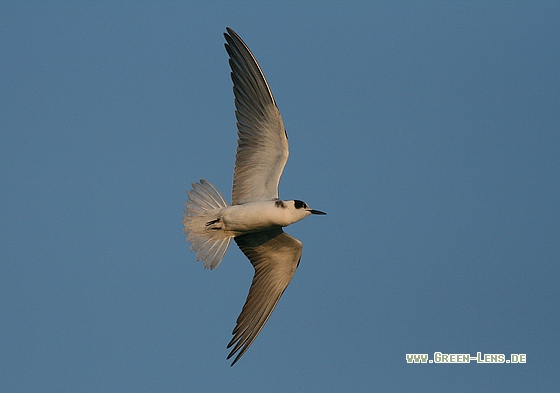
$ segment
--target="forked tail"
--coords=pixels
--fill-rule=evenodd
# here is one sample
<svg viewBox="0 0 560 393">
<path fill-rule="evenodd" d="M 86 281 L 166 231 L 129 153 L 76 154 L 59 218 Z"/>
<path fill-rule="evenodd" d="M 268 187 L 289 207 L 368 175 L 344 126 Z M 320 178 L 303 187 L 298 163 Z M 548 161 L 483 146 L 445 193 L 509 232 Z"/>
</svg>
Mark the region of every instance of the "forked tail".
<svg viewBox="0 0 560 393">
<path fill-rule="evenodd" d="M 220 229 L 214 229 L 211 224 L 219 218 L 218 211 L 221 209 L 228 206 L 222 195 L 212 184 L 202 178 L 199 183 L 191 183 L 193 190 L 187 191 L 188 199 L 185 205 L 187 209 L 183 211 L 183 216 L 184 232 L 187 234 L 186 241 L 191 243 L 190 250 L 196 252 L 196 260 L 202 259 L 205 268 L 214 269 L 220 264 L 229 246 L 232 237 L 227 235 Z"/>
</svg>

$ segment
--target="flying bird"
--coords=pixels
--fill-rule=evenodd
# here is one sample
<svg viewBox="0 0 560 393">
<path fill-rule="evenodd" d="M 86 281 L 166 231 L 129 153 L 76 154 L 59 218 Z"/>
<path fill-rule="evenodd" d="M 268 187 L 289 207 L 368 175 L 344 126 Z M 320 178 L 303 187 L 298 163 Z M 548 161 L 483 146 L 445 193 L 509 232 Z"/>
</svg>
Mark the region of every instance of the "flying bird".
<svg viewBox="0 0 560 393">
<path fill-rule="evenodd" d="M 228 205 L 223 196 L 210 182 L 202 179 L 196 183 L 192 183 L 192 190 L 187 191 L 188 198 L 182 220 L 191 251 L 196 251 L 196 260 L 202 260 L 205 268 L 213 269 L 220 265 L 232 238 L 254 267 L 255 272 L 246 301 L 238 318 L 227 348 L 232 348 L 227 359 L 234 357 L 232 367 L 251 345 L 267 321 L 298 267 L 302 252 L 302 242 L 284 232 L 282 228 L 313 214 L 325 215 L 325 213 L 311 208 L 302 200 L 280 200 L 278 193 L 279 181 L 288 158 L 288 139 L 281 116 L 263 72 L 248 47 L 232 29 L 227 28 L 225 48 L 229 56 L 235 101 L 238 136 L 232 191 L 232 204 Z"/>
</svg>

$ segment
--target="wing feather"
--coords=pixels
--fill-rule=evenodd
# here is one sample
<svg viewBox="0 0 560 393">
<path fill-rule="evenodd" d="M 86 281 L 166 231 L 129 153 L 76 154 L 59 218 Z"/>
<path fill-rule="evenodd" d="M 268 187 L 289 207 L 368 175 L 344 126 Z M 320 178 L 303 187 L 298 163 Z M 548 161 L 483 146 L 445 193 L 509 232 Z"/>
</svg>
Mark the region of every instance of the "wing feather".
<svg viewBox="0 0 560 393">
<path fill-rule="evenodd" d="M 265 231 L 242 235 L 234 238 L 241 251 L 247 256 L 254 268 L 255 272 L 247 298 L 232 334 L 234 335 L 227 347 L 233 347 L 227 358 L 229 359 L 236 354 L 232 367 L 247 350 L 260 332 L 270 316 L 279 300 L 292 278 L 299 263 L 302 252 L 302 242 L 283 232 L 282 227 L 274 227 Z"/>
<path fill-rule="evenodd" d="M 232 194 L 232 205 L 278 198 L 278 185 L 289 154 L 287 137 L 282 119 L 265 77 L 255 58 L 247 46 L 233 30 L 228 28 L 224 36 L 227 42 L 225 47 L 230 57 L 231 76 L 234 92 L 238 133 L 238 144 L 236 156 Z"/>
</svg>

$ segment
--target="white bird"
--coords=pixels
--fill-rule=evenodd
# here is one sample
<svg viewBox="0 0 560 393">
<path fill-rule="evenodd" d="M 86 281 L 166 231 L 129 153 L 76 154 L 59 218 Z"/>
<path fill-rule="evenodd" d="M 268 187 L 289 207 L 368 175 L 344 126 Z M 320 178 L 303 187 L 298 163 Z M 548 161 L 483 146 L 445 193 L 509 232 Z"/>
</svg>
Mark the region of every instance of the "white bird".
<svg viewBox="0 0 560 393">
<path fill-rule="evenodd" d="M 278 189 L 279 181 L 288 158 L 288 140 L 281 116 L 264 75 L 255 58 L 247 46 L 232 29 L 227 28 L 225 47 L 229 56 L 235 101 L 238 137 L 232 192 L 232 206 L 228 205 L 218 190 L 210 183 L 203 179 L 198 183 L 192 183 L 192 190 L 187 192 L 188 198 L 182 220 L 191 251 L 196 251 L 196 260 L 202 259 L 205 268 L 215 269 L 223 259 L 232 238 L 253 265 L 255 272 L 249 292 L 227 348 L 233 347 L 227 359 L 237 354 L 231 365 L 235 364 L 251 345 L 267 321 L 298 267 L 302 252 L 302 243 L 281 229 L 312 214 L 326 214 L 320 211 L 311 209 L 307 204 L 299 200 L 278 200 Z"/>
</svg>

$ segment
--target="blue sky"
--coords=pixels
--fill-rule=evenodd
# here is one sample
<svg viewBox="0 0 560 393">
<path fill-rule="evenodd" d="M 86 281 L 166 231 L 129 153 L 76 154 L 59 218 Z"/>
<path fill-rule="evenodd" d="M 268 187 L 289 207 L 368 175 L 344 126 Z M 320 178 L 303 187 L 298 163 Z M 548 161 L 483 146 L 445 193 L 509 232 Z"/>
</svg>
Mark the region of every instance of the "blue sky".
<svg viewBox="0 0 560 393">
<path fill-rule="evenodd" d="M 555 2 L 429 2 L 283 3 L 269 2 L 201 3 L 165 2 L 5 2 L 0 3 L 0 344 L 0 390 L 13 392 L 294 391 L 558 391 L 560 274 L 560 6 Z M 279 187 L 282 199 L 301 199 L 329 215 L 309 218 L 285 229 L 305 244 L 300 267 L 265 328 L 245 356 L 231 369 L 225 348 L 251 282 L 253 269 L 234 244 L 217 270 L 205 271 L 189 250 L 182 232 L 181 213 L 190 183 L 204 177 L 217 186 L 229 201 L 236 139 L 233 97 L 223 35 L 229 25 L 245 40 L 257 58 L 271 86 L 289 134 L 291 154 Z M 448 353 L 525 353 L 527 364 L 406 364 L 406 353 Z"/>
</svg>

